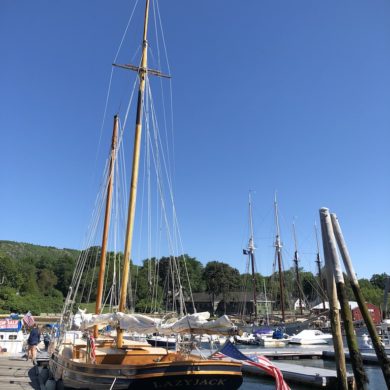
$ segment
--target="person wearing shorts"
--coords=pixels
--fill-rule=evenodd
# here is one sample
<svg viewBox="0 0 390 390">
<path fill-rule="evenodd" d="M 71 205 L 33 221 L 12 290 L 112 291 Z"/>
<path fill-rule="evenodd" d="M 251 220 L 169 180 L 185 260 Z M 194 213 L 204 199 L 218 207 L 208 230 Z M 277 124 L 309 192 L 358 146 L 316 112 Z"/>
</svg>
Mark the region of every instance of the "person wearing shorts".
<svg viewBox="0 0 390 390">
<path fill-rule="evenodd" d="M 27 361 L 29 357 L 31 357 L 33 364 L 36 365 L 37 363 L 36 359 L 37 349 L 37 345 L 39 344 L 40 340 L 40 333 L 38 328 L 36 324 L 34 324 L 29 336 L 27 340 L 28 348 Z"/>
</svg>

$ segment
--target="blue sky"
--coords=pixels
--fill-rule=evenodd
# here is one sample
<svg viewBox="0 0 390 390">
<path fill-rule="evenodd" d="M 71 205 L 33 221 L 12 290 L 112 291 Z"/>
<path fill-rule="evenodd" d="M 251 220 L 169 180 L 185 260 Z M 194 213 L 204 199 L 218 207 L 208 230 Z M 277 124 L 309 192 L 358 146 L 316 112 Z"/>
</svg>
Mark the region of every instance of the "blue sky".
<svg viewBox="0 0 390 390">
<path fill-rule="evenodd" d="M 369 277 L 374 273 L 389 272 L 390 234 L 389 180 L 390 102 L 390 5 L 385 1 L 245 1 L 199 0 L 195 2 L 172 0 L 159 3 L 173 79 L 173 96 L 175 143 L 175 193 L 185 251 L 203 262 L 218 260 L 227 262 L 243 271 L 246 259 L 241 254 L 248 238 L 247 206 L 248 191 L 253 189 L 255 239 L 257 246 L 258 270 L 265 275 L 271 273 L 273 257 L 273 195 L 277 189 L 280 206 L 285 267 L 292 265 L 293 247 L 291 225 L 295 218 L 303 268 L 315 272 L 315 249 L 314 224 L 320 207 L 326 206 L 338 215 L 359 277 Z M 70 1 L 64 2 L 3 0 L 0 6 L 0 133 L 1 137 L 0 170 L 0 239 L 61 247 L 80 248 L 95 199 L 101 162 L 100 130 L 112 62 L 135 1 Z M 136 22 L 132 40 L 139 44 L 140 23 Z M 110 136 L 111 126 L 108 121 L 102 140 L 103 146 Z M 143 15 L 140 8 L 135 16 Z"/>
</svg>

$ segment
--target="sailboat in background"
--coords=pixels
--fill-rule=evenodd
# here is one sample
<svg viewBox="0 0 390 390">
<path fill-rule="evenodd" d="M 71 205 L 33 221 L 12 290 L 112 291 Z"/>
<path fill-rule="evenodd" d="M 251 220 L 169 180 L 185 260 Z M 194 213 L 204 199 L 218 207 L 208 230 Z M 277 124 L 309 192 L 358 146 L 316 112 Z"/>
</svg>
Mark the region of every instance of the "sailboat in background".
<svg viewBox="0 0 390 390">
<path fill-rule="evenodd" d="M 137 388 L 150 389 L 165 387 L 200 389 L 208 389 L 216 386 L 235 390 L 242 384 L 241 361 L 205 359 L 191 353 L 193 342 L 185 344 L 178 351 L 169 351 L 165 348 L 147 346 L 143 343 L 126 340 L 124 332 L 135 332 L 171 334 L 220 333 L 230 334 L 234 326 L 226 316 L 214 321 L 208 321 L 209 313 L 197 313 L 185 316 L 177 320 L 165 320 L 138 314 L 126 313 L 129 291 L 130 261 L 132 250 L 141 146 L 141 136 L 144 117 L 144 98 L 146 83 L 149 74 L 165 77 L 161 72 L 149 69 L 147 61 L 148 45 L 147 37 L 150 0 L 146 0 L 145 9 L 141 60 L 139 66 L 127 65 L 118 66 L 137 72 L 139 82 L 136 115 L 132 169 L 124 253 L 122 263 L 119 304 L 116 312 L 102 313 L 103 283 L 106 279 L 106 268 L 107 235 L 109 230 L 115 158 L 118 153 L 117 146 L 117 137 L 119 121 L 115 116 L 108 172 L 108 180 L 105 192 L 107 196 L 95 311 L 94 315 L 80 311 L 77 323 L 73 314 L 75 301 L 80 295 L 79 288 L 86 259 L 82 253 L 78 261 L 62 314 L 60 335 L 51 345 L 50 371 L 57 385 L 79 389 L 133 389 Z M 107 325 L 116 328 L 116 338 L 101 336 L 98 329 Z M 173 300 L 177 291 L 180 302 L 183 302 L 183 290 L 178 276 L 178 287 L 172 294 Z M 172 263 L 172 272 L 179 272 L 175 257 Z"/>
<path fill-rule="evenodd" d="M 275 226 L 276 230 L 274 248 L 275 246 L 275 260 L 274 265 L 277 261 L 278 268 L 279 290 L 279 297 L 281 317 L 281 321 L 284 323 L 286 319 L 285 310 L 285 287 L 283 271 L 282 254 L 282 245 L 280 235 L 279 214 L 276 194 L 275 192 L 274 203 L 274 210 Z"/>
</svg>

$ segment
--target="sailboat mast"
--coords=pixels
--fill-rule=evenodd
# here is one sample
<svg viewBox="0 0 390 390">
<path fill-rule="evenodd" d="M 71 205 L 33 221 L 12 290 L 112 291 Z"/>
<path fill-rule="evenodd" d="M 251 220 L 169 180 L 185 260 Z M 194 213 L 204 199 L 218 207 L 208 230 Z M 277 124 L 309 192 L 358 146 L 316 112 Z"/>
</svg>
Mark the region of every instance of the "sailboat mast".
<svg viewBox="0 0 390 390">
<path fill-rule="evenodd" d="M 102 240 L 101 257 L 98 279 L 95 311 L 96 315 L 101 313 L 102 305 L 103 290 L 104 278 L 106 266 L 106 261 L 107 245 L 110 222 L 111 213 L 112 197 L 114 178 L 114 174 L 116 153 L 117 143 L 118 121 L 118 116 L 114 115 L 114 121 L 111 148 L 111 152 L 109 168 L 109 172 L 107 190 L 106 206 Z M 98 336 L 98 329 L 97 324 L 94 328 L 94 337 L 97 338 Z"/>
<path fill-rule="evenodd" d="M 282 315 L 282 320 L 284 323 L 285 319 L 285 314 L 284 293 L 284 283 L 282 269 L 282 259 L 281 250 L 282 246 L 280 238 L 280 232 L 278 212 L 278 206 L 277 202 L 276 193 L 275 194 L 274 204 L 275 220 L 276 230 L 275 247 L 278 263 L 279 282 L 280 288 L 280 304 Z"/>
<path fill-rule="evenodd" d="M 257 308 L 257 299 L 256 288 L 255 267 L 255 261 L 254 250 L 255 250 L 253 234 L 253 223 L 252 212 L 251 193 L 249 193 L 249 213 L 250 233 L 250 237 L 248 247 L 249 256 L 250 256 L 252 275 L 253 299 L 254 309 L 254 320 L 257 320 L 258 315 Z"/>
<path fill-rule="evenodd" d="M 315 223 L 315 232 L 317 249 L 316 260 L 318 271 L 319 285 L 321 289 L 322 290 L 323 290 L 323 286 L 321 272 L 321 263 L 319 246 L 318 233 L 317 229 L 317 225 Z M 321 290 L 321 295 L 323 306 L 323 310 L 327 309 L 326 308 L 325 304 L 324 295 L 322 291 Z"/>
<path fill-rule="evenodd" d="M 303 315 L 302 298 L 301 284 L 300 280 L 299 265 L 299 258 L 297 244 L 296 234 L 295 223 L 293 223 L 293 232 L 295 248 L 294 255 L 294 261 L 296 274 L 296 278 L 298 287 L 298 294 L 299 300 L 300 314 Z"/>
<path fill-rule="evenodd" d="M 142 127 L 143 105 L 147 68 L 147 49 L 148 45 L 147 40 L 147 34 L 149 10 L 149 0 L 146 0 L 145 10 L 141 65 L 138 72 L 140 81 L 139 86 L 135 130 L 133 156 L 132 174 L 129 201 L 127 225 L 126 231 L 125 242 L 124 259 L 121 286 L 119 305 L 119 311 L 124 313 L 126 305 L 127 291 L 129 275 L 130 257 L 131 253 L 134 224 L 137 189 L 139 169 L 139 165 L 141 141 Z M 123 331 L 118 328 L 117 331 L 117 344 L 120 349 L 123 345 Z"/>
</svg>

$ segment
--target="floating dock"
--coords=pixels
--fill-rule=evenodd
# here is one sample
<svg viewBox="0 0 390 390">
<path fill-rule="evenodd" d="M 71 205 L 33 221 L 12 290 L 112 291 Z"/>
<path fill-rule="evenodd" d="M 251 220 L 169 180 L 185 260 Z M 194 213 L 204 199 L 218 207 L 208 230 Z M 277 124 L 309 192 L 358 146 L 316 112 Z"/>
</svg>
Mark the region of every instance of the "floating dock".
<svg viewBox="0 0 390 390">
<path fill-rule="evenodd" d="M 41 390 L 41 385 L 38 376 L 38 367 L 32 365 L 32 361 L 26 361 L 20 358 L 1 357 L 0 358 L 0 390 Z"/>
<path fill-rule="evenodd" d="M 296 364 L 277 362 L 273 362 L 281 371 L 286 382 L 290 384 L 292 383 L 324 388 L 337 388 L 337 374 L 335 370 L 326 369 L 317 367 L 297 365 Z M 266 372 L 254 366 L 244 364 L 242 369 L 243 373 L 259 376 L 263 376 L 271 378 Z M 354 378 L 352 373 L 347 373 L 349 388 L 353 389 Z"/>
<path fill-rule="evenodd" d="M 377 356 L 375 352 L 362 352 L 361 354 L 363 362 L 363 363 L 368 364 L 375 365 L 379 365 L 379 362 Z M 334 360 L 335 356 L 335 355 L 334 351 L 323 351 L 323 359 Z M 347 361 L 350 361 L 350 357 L 349 352 L 345 352 L 345 357 Z M 386 348 L 386 352 L 389 357 L 390 357 L 390 351 Z"/>
</svg>

